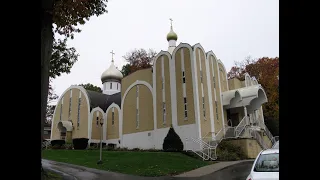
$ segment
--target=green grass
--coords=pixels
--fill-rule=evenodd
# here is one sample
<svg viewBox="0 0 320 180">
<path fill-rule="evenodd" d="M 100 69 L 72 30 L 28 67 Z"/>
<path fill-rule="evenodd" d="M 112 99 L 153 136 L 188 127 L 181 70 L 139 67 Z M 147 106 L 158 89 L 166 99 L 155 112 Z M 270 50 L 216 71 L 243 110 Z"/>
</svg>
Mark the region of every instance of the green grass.
<svg viewBox="0 0 320 180">
<path fill-rule="evenodd" d="M 103 151 L 102 155 L 103 165 L 97 165 L 97 161 L 99 160 L 99 150 L 43 150 L 43 158 L 46 159 L 68 163 L 77 165 L 109 171 L 142 176 L 156 176 L 175 175 L 198 168 L 207 165 L 212 164 L 212 162 L 203 161 L 188 156 L 181 153 L 159 152 L 152 152 L 108 151 Z"/>
</svg>

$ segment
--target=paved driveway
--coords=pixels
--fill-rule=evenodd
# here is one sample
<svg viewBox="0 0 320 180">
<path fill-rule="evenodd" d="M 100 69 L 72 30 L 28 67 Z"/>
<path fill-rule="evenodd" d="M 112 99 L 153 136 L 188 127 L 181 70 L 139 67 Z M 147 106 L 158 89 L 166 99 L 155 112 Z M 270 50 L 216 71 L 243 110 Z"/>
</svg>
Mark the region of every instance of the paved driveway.
<svg viewBox="0 0 320 180">
<path fill-rule="evenodd" d="M 57 162 L 42 159 L 44 169 L 50 169 L 54 170 L 59 171 L 64 174 L 65 180 L 245 180 L 250 171 L 253 161 L 247 161 L 232 165 L 224 168 L 213 173 L 212 173 L 198 177 L 143 177 L 137 176 L 118 173 L 98 170 L 74 165 Z"/>
<path fill-rule="evenodd" d="M 198 178 L 197 180 L 245 180 L 249 174 L 250 171 L 253 163 L 253 161 L 246 161 L 248 162 L 243 162 L 238 164 L 232 165 L 211 174 L 206 175 Z"/>
</svg>

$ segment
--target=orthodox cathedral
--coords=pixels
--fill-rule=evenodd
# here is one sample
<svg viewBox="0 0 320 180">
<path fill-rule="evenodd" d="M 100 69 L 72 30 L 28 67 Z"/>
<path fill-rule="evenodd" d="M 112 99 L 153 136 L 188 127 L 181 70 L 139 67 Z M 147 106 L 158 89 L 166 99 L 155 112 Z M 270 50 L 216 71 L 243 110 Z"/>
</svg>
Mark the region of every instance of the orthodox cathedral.
<svg viewBox="0 0 320 180">
<path fill-rule="evenodd" d="M 59 98 L 54 113 L 51 128 L 51 140 L 61 139 L 70 140 L 77 138 L 88 138 L 90 143 L 98 143 L 102 134 L 103 142 L 118 147 L 149 149 L 162 149 L 163 141 L 171 125 L 180 137 L 184 145 L 184 149 L 196 151 L 202 148 L 198 142 L 204 138 L 208 138 L 214 141 L 229 136 L 238 137 L 245 134 L 248 127 L 257 131 L 261 139 L 271 139 L 267 137 L 262 108 L 262 104 L 268 101 L 264 90 L 254 77 L 247 74 L 243 82 L 235 78 L 227 80 L 227 72 L 223 64 L 212 51 L 206 51 L 199 43 L 192 46 L 186 43 L 176 44 L 178 37 L 171 24 L 170 31 L 167 35 L 168 49 L 159 53 L 154 59 L 152 68 L 139 70 L 125 77 L 121 73 L 114 64 L 113 57 L 109 68 L 101 74 L 102 93 L 87 90 L 80 86 L 70 86 Z"/>
</svg>

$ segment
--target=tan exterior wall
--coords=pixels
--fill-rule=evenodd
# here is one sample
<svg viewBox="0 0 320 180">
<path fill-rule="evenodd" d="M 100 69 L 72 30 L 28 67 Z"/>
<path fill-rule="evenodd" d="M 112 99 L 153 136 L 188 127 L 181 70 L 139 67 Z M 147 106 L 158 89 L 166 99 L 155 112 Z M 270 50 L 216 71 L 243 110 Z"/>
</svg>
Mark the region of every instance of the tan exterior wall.
<svg viewBox="0 0 320 180">
<path fill-rule="evenodd" d="M 195 122 L 195 110 L 194 106 L 193 87 L 192 75 L 191 66 L 191 53 L 188 48 L 181 48 L 176 52 L 175 56 L 176 84 L 176 89 L 177 111 L 177 122 L 179 126 L 183 125 L 194 124 Z M 183 49 L 184 56 L 185 78 L 186 89 L 187 109 L 187 119 L 183 118 L 185 117 L 184 112 L 184 107 L 183 86 L 182 70 L 181 61 L 181 50 Z"/>
<path fill-rule="evenodd" d="M 214 119 L 215 133 L 219 132 L 223 126 L 222 122 L 222 118 L 221 107 L 222 109 L 220 102 L 220 93 L 219 86 L 220 88 L 218 76 L 219 70 L 218 71 L 217 60 L 213 57 L 215 56 L 211 55 L 209 57 L 211 62 L 213 63 L 214 73 L 215 82 L 215 86 L 216 88 L 212 90 L 213 101 Z M 215 100 L 217 102 L 218 118 L 216 112 L 216 105 Z M 216 92 L 216 95 L 217 99 L 214 99 L 214 92 Z"/>
<path fill-rule="evenodd" d="M 198 96 L 199 102 L 200 116 L 201 132 L 201 136 L 203 137 L 207 135 L 211 130 L 210 111 L 209 103 L 208 90 L 207 77 L 206 64 L 205 52 L 204 52 L 199 48 L 195 49 L 196 55 L 196 59 L 197 67 L 196 71 L 198 80 L 198 88 L 199 98 Z M 201 65 L 202 73 L 202 83 L 201 82 L 201 78 L 200 67 Z M 202 92 L 201 84 L 204 84 L 203 85 L 203 95 Z M 204 98 L 204 108 L 203 105 L 203 96 Z M 204 109 L 205 111 L 205 117 L 204 114 Z M 200 55 L 200 60 L 199 57 L 199 53 Z"/>
<path fill-rule="evenodd" d="M 123 134 L 128 134 L 145 131 L 153 130 L 153 100 L 152 94 L 148 88 L 146 86 L 142 85 L 138 85 L 139 87 L 139 126 L 137 129 L 136 110 L 136 95 L 137 85 L 130 90 L 125 98 L 123 108 Z"/>
<path fill-rule="evenodd" d="M 170 79 L 170 75 L 169 60 L 168 56 L 164 55 L 161 55 L 156 61 L 156 72 L 153 73 L 156 73 L 156 102 L 157 122 L 157 129 L 169 127 L 172 123 L 171 102 L 171 98 Z M 162 57 L 164 62 L 163 64 L 164 66 L 163 71 L 164 69 L 164 82 L 165 100 L 166 112 L 165 121 L 165 125 L 164 122 L 164 118 L 163 113 L 164 115 L 163 104 L 163 103 L 162 82 Z"/>
<path fill-rule="evenodd" d="M 222 92 L 227 91 L 228 91 L 227 86 L 228 83 L 226 77 L 226 73 L 222 65 L 223 64 L 218 63 L 219 70 L 220 76 L 221 90 Z"/>
<path fill-rule="evenodd" d="M 232 90 L 242 88 L 242 84 L 240 80 L 236 78 L 233 78 L 228 80 L 229 90 Z"/>
<path fill-rule="evenodd" d="M 252 139 L 240 139 L 236 140 L 229 140 L 234 144 L 240 146 L 248 158 L 252 159 L 256 158 L 258 154 L 262 151 L 262 149 L 256 140 Z"/>
<path fill-rule="evenodd" d="M 91 135 L 91 139 L 99 140 L 101 136 L 101 131 L 102 129 L 100 123 L 100 118 L 103 118 L 103 114 L 97 110 L 95 110 L 94 112 L 93 110 L 92 123 L 92 128 Z M 97 118 L 98 116 L 98 120 L 97 122 Z M 98 121 L 98 125 L 97 123 Z"/>
<path fill-rule="evenodd" d="M 123 78 L 121 82 L 121 97 L 123 98 L 125 92 L 129 86 L 138 80 L 143 81 L 144 81 L 148 82 L 151 86 L 153 85 L 152 78 L 152 68 L 147 68 L 149 69 L 145 69 L 139 70 Z"/>
<path fill-rule="evenodd" d="M 271 148 L 272 147 L 272 143 L 270 139 L 269 139 L 267 135 L 264 134 L 262 137 L 263 137 L 263 141 L 264 141 L 266 145 L 267 143 L 268 148 Z"/>
<path fill-rule="evenodd" d="M 107 115 L 107 138 L 106 138 L 107 140 L 112 139 L 118 139 L 119 137 L 119 112 L 117 108 L 114 107 L 110 108 Z M 112 124 L 112 108 L 113 108 L 114 112 L 114 124 Z"/>
<path fill-rule="evenodd" d="M 65 98 L 61 99 L 60 100 L 57 104 L 57 106 L 56 110 L 54 114 L 53 125 L 52 136 L 52 140 L 56 139 L 60 139 L 60 132 L 57 127 L 57 125 L 60 119 L 60 109 L 62 101 L 63 100 L 62 116 L 61 119 L 67 121 L 67 120 L 71 120 L 73 124 L 72 138 L 88 138 L 88 106 L 86 98 L 83 93 L 78 89 L 74 88 L 72 88 L 71 110 L 70 117 L 69 116 L 69 106 L 70 90 L 68 90 L 65 94 L 61 95 Z M 81 95 L 80 116 L 80 120 L 79 127 L 77 127 L 78 109 L 79 93 L 82 93 Z"/>
</svg>

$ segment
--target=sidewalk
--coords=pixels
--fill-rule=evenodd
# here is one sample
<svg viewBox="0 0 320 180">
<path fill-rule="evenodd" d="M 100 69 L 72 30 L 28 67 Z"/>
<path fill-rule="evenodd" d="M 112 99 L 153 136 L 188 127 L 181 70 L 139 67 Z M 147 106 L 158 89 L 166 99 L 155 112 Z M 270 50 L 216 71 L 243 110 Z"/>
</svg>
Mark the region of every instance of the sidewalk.
<svg viewBox="0 0 320 180">
<path fill-rule="evenodd" d="M 210 165 L 205 166 L 188 172 L 186 172 L 176 176 L 174 177 L 198 177 L 210 174 L 225 168 L 229 166 L 244 162 L 251 161 L 253 162 L 255 160 L 241 160 L 239 161 L 230 161 L 220 162 Z"/>
<path fill-rule="evenodd" d="M 252 160 L 232 161 L 224 162 L 220 162 L 210 165 L 206 166 L 187 172 L 181 174 L 176 176 L 148 177 L 137 176 L 113 172 L 94 169 L 76 165 L 59 162 L 42 159 L 43 169 L 49 169 L 58 173 L 62 175 L 64 180 L 170 180 L 174 179 L 175 180 L 186 179 L 190 180 L 191 179 L 197 179 L 201 176 L 207 175 L 215 172 L 225 168 L 232 165 L 248 161 L 254 161 Z"/>
</svg>

